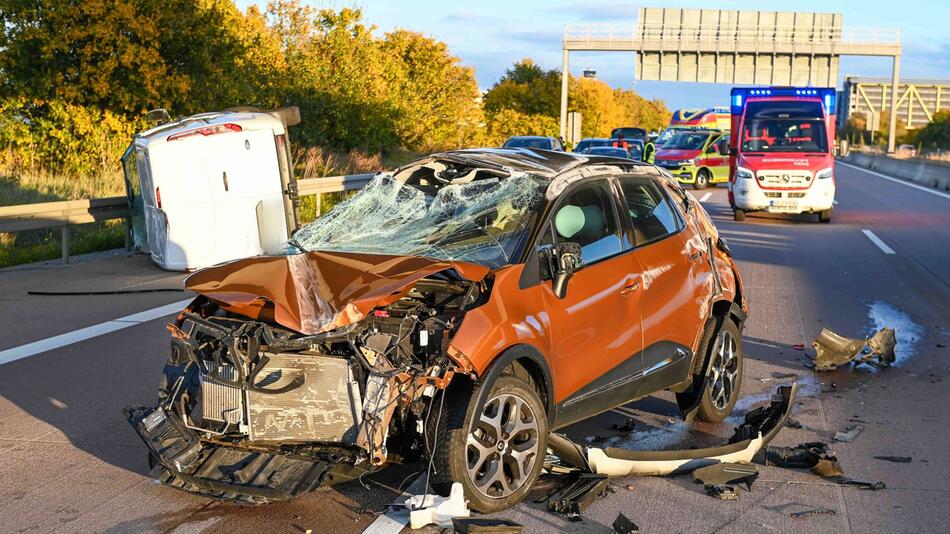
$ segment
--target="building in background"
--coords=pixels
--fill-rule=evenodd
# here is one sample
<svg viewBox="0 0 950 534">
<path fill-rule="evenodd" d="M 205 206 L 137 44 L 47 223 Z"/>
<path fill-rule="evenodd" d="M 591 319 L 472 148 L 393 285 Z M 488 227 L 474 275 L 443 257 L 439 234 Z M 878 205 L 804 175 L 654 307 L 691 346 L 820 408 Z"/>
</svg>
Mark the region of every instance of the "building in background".
<svg viewBox="0 0 950 534">
<path fill-rule="evenodd" d="M 851 117 L 858 115 L 862 116 L 866 122 L 866 129 L 870 131 L 880 131 L 882 111 L 890 111 L 892 79 L 867 77 L 847 76 L 844 81 L 843 89 L 839 97 L 838 124 L 839 128 L 843 128 Z M 935 113 L 942 109 L 950 109 L 950 80 L 916 79 L 901 79 L 898 86 L 898 97 L 896 107 L 898 121 L 908 129 L 920 128 L 931 122 Z"/>
</svg>

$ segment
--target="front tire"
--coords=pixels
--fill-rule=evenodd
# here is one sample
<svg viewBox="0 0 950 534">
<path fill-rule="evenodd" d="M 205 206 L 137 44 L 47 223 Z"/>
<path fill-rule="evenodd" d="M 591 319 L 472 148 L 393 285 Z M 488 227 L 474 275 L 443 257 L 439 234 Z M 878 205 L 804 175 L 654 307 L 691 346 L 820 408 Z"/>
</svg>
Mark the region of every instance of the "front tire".
<svg viewBox="0 0 950 534">
<path fill-rule="evenodd" d="M 832 215 L 832 210 L 830 207 L 829 209 L 821 211 L 818 214 L 819 221 L 822 223 L 830 223 Z"/>
<path fill-rule="evenodd" d="M 694 189 L 699 190 L 705 189 L 709 185 L 710 179 L 709 171 L 705 169 L 700 169 L 697 173 L 695 181 L 693 185 Z"/>
<path fill-rule="evenodd" d="M 705 421 L 713 423 L 721 422 L 730 415 L 739 397 L 744 369 L 744 359 L 741 335 L 736 324 L 730 320 L 725 320 L 716 336 L 712 349 L 709 373 L 699 406 L 698 416 Z"/>
<path fill-rule="evenodd" d="M 436 413 L 440 400 L 436 398 L 430 420 L 427 442 L 432 455 L 434 487 L 443 492 L 454 482 L 461 482 L 470 508 L 482 513 L 491 513 L 507 509 L 521 502 L 538 479 L 543 466 L 548 430 L 546 411 L 535 387 L 521 378 L 511 375 L 502 375 L 492 385 L 483 407 L 476 406 L 480 391 L 486 387 L 484 383 L 448 394 L 445 400 L 445 412 L 437 425 Z"/>
<path fill-rule="evenodd" d="M 746 211 L 738 208 L 734 208 L 734 220 L 738 222 L 740 222 L 744 221 L 746 217 Z"/>
</svg>

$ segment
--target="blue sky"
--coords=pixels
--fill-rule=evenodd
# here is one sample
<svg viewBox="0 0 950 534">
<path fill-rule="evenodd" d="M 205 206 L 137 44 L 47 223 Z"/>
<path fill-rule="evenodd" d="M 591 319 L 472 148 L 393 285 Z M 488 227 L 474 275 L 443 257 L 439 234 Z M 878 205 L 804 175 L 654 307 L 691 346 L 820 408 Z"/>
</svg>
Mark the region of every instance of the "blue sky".
<svg viewBox="0 0 950 534">
<path fill-rule="evenodd" d="M 904 54 L 901 61 L 901 76 L 907 78 L 950 78 L 950 1 L 903 0 L 899 2 L 879 0 L 824 1 L 800 0 L 793 2 L 744 1 L 716 2 L 691 0 L 635 2 L 624 0 L 483 0 L 461 2 L 425 0 L 365 0 L 361 1 L 310 1 L 316 7 L 361 7 L 366 20 L 383 32 L 398 28 L 414 30 L 444 41 L 463 64 L 474 67 L 480 87 L 487 89 L 518 59 L 530 57 L 546 68 L 560 68 L 562 35 L 565 24 L 588 23 L 635 23 L 639 6 L 842 13 L 844 28 L 884 27 L 901 29 Z M 649 98 L 663 98 L 671 109 L 683 107 L 703 107 L 727 104 L 729 85 L 636 81 L 634 77 L 635 53 L 577 53 L 572 55 L 571 72 L 578 76 L 585 67 L 595 68 L 599 78 L 614 86 L 630 88 Z M 888 58 L 842 57 L 839 75 L 890 76 L 891 62 Z M 240 8 L 252 3 L 264 6 L 266 1 L 236 0 Z"/>
</svg>

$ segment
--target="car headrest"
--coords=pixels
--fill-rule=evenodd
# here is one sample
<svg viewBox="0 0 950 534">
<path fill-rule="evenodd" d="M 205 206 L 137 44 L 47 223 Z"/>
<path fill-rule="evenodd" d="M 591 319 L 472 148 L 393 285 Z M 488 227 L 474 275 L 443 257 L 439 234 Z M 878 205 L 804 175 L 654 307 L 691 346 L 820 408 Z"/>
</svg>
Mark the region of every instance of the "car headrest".
<svg viewBox="0 0 950 534">
<path fill-rule="evenodd" d="M 560 208 L 555 217 L 555 228 L 560 237 L 568 239 L 593 235 L 595 237 L 600 235 L 604 226 L 604 215 L 599 206 L 594 205 L 584 206 L 567 205 Z"/>
</svg>

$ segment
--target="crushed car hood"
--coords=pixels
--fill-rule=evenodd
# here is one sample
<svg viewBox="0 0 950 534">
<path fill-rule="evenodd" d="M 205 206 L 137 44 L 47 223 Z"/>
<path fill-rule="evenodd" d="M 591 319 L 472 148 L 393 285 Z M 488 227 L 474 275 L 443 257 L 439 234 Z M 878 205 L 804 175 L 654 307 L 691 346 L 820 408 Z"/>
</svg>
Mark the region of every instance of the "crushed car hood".
<svg viewBox="0 0 950 534">
<path fill-rule="evenodd" d="M 242 259 L 202 270 L 188 277 L 185 282 L 186 288 L 211 299 L 231 312 L 256 319 L 271 320 L 285 327 L 310 336 L 357 322 L 374 308 L 392 303 L 408 292 L 416 281 L 439 272 L 452 269 L 463 278 L 474 281 L 481 280 L 489 272 L 488 268 L 477 264 L 420 257 L 338 252 L 310 252 L 284 256 L 262 256 Z"/>
</svg>

